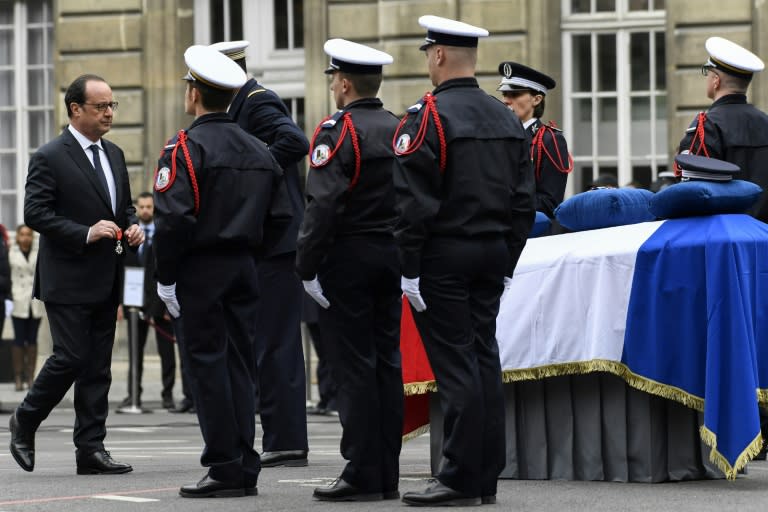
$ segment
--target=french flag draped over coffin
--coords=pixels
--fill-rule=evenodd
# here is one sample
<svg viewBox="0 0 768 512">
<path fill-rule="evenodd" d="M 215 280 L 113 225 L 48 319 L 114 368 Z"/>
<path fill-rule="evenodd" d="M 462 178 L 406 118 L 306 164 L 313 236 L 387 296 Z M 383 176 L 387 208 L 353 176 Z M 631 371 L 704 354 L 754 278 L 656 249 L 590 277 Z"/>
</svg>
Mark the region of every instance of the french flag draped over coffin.
<svg viewBox="0 0 768 512">
<path fill-rule="evenodd" d="M 768 403 L 768 266 L 768 226 L 746 215 L 719 215 L 652 222 L 574 233 L 529 240 L 516 269 L 511 290 L 500 307 L 496 326 L 502 367 L 506 381 L 544 378 L 548 376 L 605 371 L 617 374 L 635 388 L 677 401 L 703 412 L 702 440 L 712 447 L 711 459 L 731 479 L 761 448 L 758 402 Z M 403 333 L 414 328 L 404 316 Z M 420 387 L 429 371 L 421 368 Z M 403 369 L 412 364 L 403 354 Z"/>
</svg>

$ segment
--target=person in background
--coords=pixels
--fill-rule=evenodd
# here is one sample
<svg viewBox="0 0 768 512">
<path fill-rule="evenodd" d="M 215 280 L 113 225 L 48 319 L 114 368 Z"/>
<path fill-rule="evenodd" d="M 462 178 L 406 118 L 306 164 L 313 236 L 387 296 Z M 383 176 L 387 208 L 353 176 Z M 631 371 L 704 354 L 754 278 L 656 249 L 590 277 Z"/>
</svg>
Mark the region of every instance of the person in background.
<svg viewBox="0 0 768 512">
<path fill-rule="evenodd" d="M 174 409 L 173 390 L 176 372 L 175 343 L 171 321 L 164 305 L 157 294 L 152 238 L 154 233 L 154 200 L 151 192 L 143 192 L 136 198 L 136 208 L 140 227 L 144 230 L 145 240 L 135 253 L 129 252 L 126 256 L 126 266 L 140 267 L 144 269 L 144 284 L 143 303 L 137 331 L 138 353 L 137 364 L 138 388 L 137 405 L 141 407 L 142 382 L 144 353 L 150 324 L 154 327 L 158 354 L 160 358 L 162 383 L 161 404 L 164 409 Z M 133 367 L 129 366 L 127 386 L 129 395 L 123 399 L 121 406 L 130 406 L 133 402 L 132 391 Z M 129 344 L 129 361 L 133 363 L 131 338 L 133 337 L 131 322 L 127 321 Z"/>
<path fill-rule="evenodd" d="M 0 307 L 0 333 L 2 333 L 6 318 L 11 316 L 13 305 L 11 294 L 11 278 L 9 262 L 9 242 L 7 230 L 3 224 L 0 224 L 0 297 L 4 302 L 3 307 Z"/>
<path fill-rule="evenodd" d="M 759 220 L 768 223 L 768 173 L 765 169 L 765 163 L 768 159 L 768 115 L 747 102 L 747 91 L 754 74 L 763 70 L 765 66 L 760 58 L 748 50 L 726 39 L 719 37 L 709 37 L 704 44 L 709 57 L 700 70 L 705 77 L 705 93 L 713 102 L 706 112 L 700 112 L 693 120 L 679 144 L 678 153 L 688 153 L 722 160 L 738 165 L 742 172 L 739 178 L 757 183 L 764 191 L 757 202 L 748 213 Z M 768 418 L 766 418 L 767 426 L 764 434 L 768 433 Z"/>
<path fill-rule="evenodd" d="M 555 208 L 563 201 L 568 176 L 574 167 L 563 132 L 551 121 L 545 125 L 541 119 L 545 110 L 545 97 L 556 85 L 555 80 L 543 73 L 527 66 L 515 62 L 507 61 L 499 64 L 499 72 L 503 77 L 497 89 L 502 93 L 503 101 L 519 118 L 531 138 L 531 155 L 536 183 L 536 210 L 542 212 L 553 220 Z"/>
<path fill-rule="evenodd" d="M 12 285 L 13 306 L 12 311 L 12 318 L 14 333 L 14 338 L 12 350 L 15 390 L 21 391 L 25 384 L 28 389 L 33 382 L 37 359 L 37 335 L 43 312 L 43 304 L 33 297 L 33 285 L 38 251 L 34 244 L 34 232 L 27 226 L 21 223 L 16 230 L 16 242 L 9 251 L 9 257 Z"/>
<path fill-rule="evenodd" d="M 308 152 L 309 144 L 305 135 L 292 119 L 289 111 L 279 96 L 259 83 L 253 78 L 249 78 L 232 99 L 228 112 L 241 128 L 267 145 L 268 150 L 284 171 L 284 180 L 293 211 L 292 224 L 279 236 L 266 236 L 265 254 L 258 256 L 258 280 L 260 289 L 267 291 L 259 301 L 257 337 L 255 345 L 256 371 L 254 376 L 258 397 L 258 409 L 263 429 L 261 463 L 262 467 L 294 466 L 307 466 L 308 443 L 306 419 L 306 380 L 301 332 L 301 319 L 303 295 L 301 284 L 294 271 L 293 265 L 296 253 L 296 240 L 304 209 L 298 167 Z M 211 47 L 229 57 L 247 73 L 245 54 L 249 41 L 216 42 Z"/>
</svg>

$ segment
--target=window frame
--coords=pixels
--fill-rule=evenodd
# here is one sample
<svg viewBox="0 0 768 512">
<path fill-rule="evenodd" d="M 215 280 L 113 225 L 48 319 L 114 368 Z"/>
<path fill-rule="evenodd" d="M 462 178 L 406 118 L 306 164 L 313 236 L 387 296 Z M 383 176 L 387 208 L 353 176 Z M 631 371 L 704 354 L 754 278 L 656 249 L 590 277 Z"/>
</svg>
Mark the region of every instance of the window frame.
<svg viewBox="0 0 768 512">
<path fill-rule="evenodd" d="M 662 147 L 657 147 L 656 106 L 656 97 L 668 95 L 668 89 L 656 89 L 656 66 L 655 37 L 649 41 L 650 89 L 646 91 L 631 91 L 631 55 L 630 40 L 633 33 L 665 32 L 666 12 L 662 10 L 628 11 L 628 0 L 616 0 L 616 11 L 608 12 L 570 14 L 570 0 L 562 0 L 562 33 L 561 37 L 562 55 L 571 56 L 573 51 L 573 35 L 590 35 L 591 90 L 587 92 L 574 92 L 573 58 L 563 58 L 563 108 L 564 126 L 566 135 L 574 133 L 574 100 L 580 98 L 591 98 L 591 119 L 598 119 L 598 99 L 607 97 L 616 98 L 617 118 L 617 148 L 615 156 L 601 156 L 598 151 L 598 123 L 591 123 L 591 156 L 574 156 L 574 164 L 591 164 L 593 180 L 600 174 L 599 167 L 615 163 L 619 185 L 623 185 L 633 180 L 633 162 L 646 161 L 651 168 L 651 179 L 655 180 L 661 166 L 668 166 L 668 149 L 665 142 Z M 631 155 L 631 100 L 638 97 L 651 98 L 650 114 L 650 155 Z M 597 37 L 601 34 L 613 34 L 616 38 L 616 91 L 599 91 L 597 71 Z M 581 192 L 577 185 L 583 188 L 587 183 L 577 183 L 579 179 L 568 179 L 567 195 Z M 596 0 L 590 0 L 593 11 Z"/>
<path fill-rule="evenodd" d="M 14 50 L 12 54 L 13 62 L 3 69 L 13 70 L 14 76 L 13 80 L 14 86 L 13 104 L 1 109 L 5 112 L 15 112 L 15 121 L 16 139 L 13 148 L 0 148 L 0 155 L 15 155 L 14 188 L 0 188 L 0 213 L 3 209 L 2 204 L 6 197 L 15 197 L 15 219 L 10 220 L 5 218 L 0 219 L 10 233 L 19 223 L 23 222 L 23 213 L 26 176 L 30 157 L 39 147 L 30 147 L 31 139 L 30 134 L 31 124 L 29 120 L 31 112 L 43 112 L 49 114 L 45 116 L 44 127 L 45 134 L 41 140 L 42 145 L 53 137 L 55 130 L 54 110 L 53 35 L 48 33 L 54 29 L 53 10 L 53 0 L 42 0 L 48 4 L 47 15 L 42 21 L 29 22 L 27 1 L 15 0 L 13 4 L 13 19 L 12 26 Z M 28 75 L 30 70 L 46 70 L 43 89 L 48 92 L 46 103 L 32 106 L 29 102 L 29 80 Z M 29 29 L 42 29 L 42 41 L 43 49 L 48 51 L 43 63 L 28 64 L 28 39 Z"/>
</svg>

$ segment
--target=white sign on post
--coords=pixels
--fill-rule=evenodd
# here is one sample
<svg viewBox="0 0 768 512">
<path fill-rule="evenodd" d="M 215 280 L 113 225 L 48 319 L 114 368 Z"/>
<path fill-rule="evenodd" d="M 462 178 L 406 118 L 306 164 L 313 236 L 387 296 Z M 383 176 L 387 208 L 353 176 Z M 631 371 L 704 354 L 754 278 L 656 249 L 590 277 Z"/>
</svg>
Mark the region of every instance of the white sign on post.
<svg viewBox="0 0 768 512">
<path fill-rule="evenodd" d="M 144 276 L 144 269 L 140 267 L 125 267 L 124 289 L 123 298 L 123 304 L 126 306 L 143 307 Z"/>
</svg>

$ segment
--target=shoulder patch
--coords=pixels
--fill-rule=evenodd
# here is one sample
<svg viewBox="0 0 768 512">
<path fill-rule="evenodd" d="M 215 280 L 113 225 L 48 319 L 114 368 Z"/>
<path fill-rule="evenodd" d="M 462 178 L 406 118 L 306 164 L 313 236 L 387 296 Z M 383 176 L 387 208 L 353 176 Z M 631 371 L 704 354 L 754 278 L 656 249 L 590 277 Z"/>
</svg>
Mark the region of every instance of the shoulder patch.
<svg viewBox="0 0 768 512">
<path fill-rule="evenodd" d="M 328 119 L 321 124 L 322 128 L 325 129 L 333 128 L 337 124 L 338 120 L 342 117 L 345 111 L 343 110 L 339 110 L 335 113 Z"/>
<path fill-rule="evenodd" d="M 175 179 L 175 175 L 172 174 L 171 169 L 165 166 L 157 170 L 155 177 L 154 189 L 159 192 L 163 192 L 169 188 L 173 183 Z"/>
<path fill-rule="evenodd" d="M 423 106 L 424 105 L 424 101 L 423 99 L 421 100 L 415 104 L 407 108 L 407 112 L 412 113 L 418 112 Z"/>
<path fill-rule="evenodd" d="M 329 161 L 331 153 L 330 147 L 325 144 L 320 144 L 314 148 L 311 157 L 311 162 L 313 167 L 318 167 L 323 165 Z"/>
<path fill-rule="evenodd" d="M 260 89 L 256 89 L 250 92 L 247 96 L 249 98 L 254 95 L 259 93 L 266 92 L 266 89 L 264 88 L 258 88 Z"/>
</svg>

